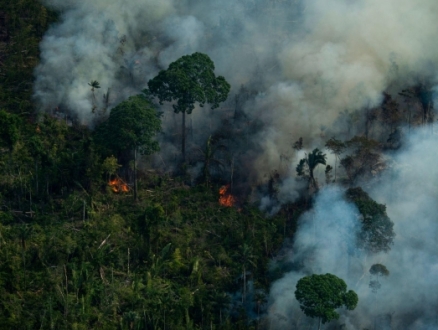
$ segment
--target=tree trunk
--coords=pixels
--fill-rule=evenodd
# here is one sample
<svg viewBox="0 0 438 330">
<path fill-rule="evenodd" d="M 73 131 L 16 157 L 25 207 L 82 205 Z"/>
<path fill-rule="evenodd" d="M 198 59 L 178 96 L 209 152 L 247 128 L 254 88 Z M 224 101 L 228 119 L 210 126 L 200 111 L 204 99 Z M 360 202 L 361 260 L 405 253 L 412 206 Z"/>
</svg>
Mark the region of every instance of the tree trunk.
<svg viewBox="0 0 438 330">
<path fill-rule="evenodd" d="M 309 166 L 309 172 L 310 182 L 313 187 L 314 187 L 315 191 L 318 191 L 318 186 L 315 178 L 314 177 L 313 168 L 312 170 Z"/>
<path fill-rule="evenodd" d="M 230 182 L 230 191 L 234 190 L 233 189 L 233 183 L 234 167 L 234 156 L 232 157 L 231 166 Z"/>
<path fill-rule="evenodd" d="M 82 216 L 82 220 L 85 221 L 86 209 L 86 202 L 87 201 L 83 200 L 83 209 Z"/>
<path fill-rule="evenodd" d="M 184 110 L 182 113 L 182 160 L 184 164 L 186 160 L 185 155 L 185 140 L 186 136 L 185 121 L 185 116 L 186 114 Z"/>
<path fill-rule="evenodd" d="M 136 202 L 137 198 L 137 148 L 135 148 L 134 151 L 134 199 Z"/>
<path fill-rule="evenodd" d="M 369 133 L 369 109 L 367 109 L 366 114 L 365 129 L 365 136 L 368 141 Z"/>
<path fill-rule="evenodd" d="M 321 323 L 322 319 L 320 316 L 319 321 L 319 325 L 318 330 L 322 329 L 321 328 L 321 325 L 322 321 Z"/>
<path fill-rule="evenodd" d="M 243 288 L 242 303 L 246 302 L 245 301 L 246 295 L 246 270 L 244 265 L 243 270 Z"/>
<path fill-rule="evenodd" d="M 35 162 L 35 174 L 36 178 L 35 183 L 35 196 L 38 196 L 38 164 L 36 160 Z"/>
</svg>

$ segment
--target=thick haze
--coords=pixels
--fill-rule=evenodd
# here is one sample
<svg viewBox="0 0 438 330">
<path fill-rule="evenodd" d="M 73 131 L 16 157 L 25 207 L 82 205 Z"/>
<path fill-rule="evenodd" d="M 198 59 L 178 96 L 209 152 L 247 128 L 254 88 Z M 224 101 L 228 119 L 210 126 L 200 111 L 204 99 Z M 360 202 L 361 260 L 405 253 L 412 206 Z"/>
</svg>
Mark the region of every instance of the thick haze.
<svg viewBox="0 0 438 330">
<path fill-rule="evenodd" d="M 302 136 L 308 148 L 321 145 L 334 132 L 331 125 L 341 111 L 362 109 L 380 103 L 382 91 L 397 87 L 394 82 L 405 85 L 424 79 L 434 80 L 438 57 L 438 45 L 436 41 L 438 3 L 434 0 L 306 0 L 226 0 L 222 1 L 160 0 L 44 0 L 50 7 L 61 12 L 60 20 L 46 34 L 41 44 L 41 62 L 36 70 L 35 97 L 41 109 L 46 111 L 58 107 L 72 111 L 82 123 L 91 124 L 93 103 L 102 108 L 102 96 L 110 88 L 110 107 L 146 87 L 147 81 L 180 56 L 198 51 L 207 53 L 215 62 L 217 74 L 225 76 L 234 88 L 223 110 L 196 109 L 192 115 L 193 138 L 189 135 L 189 143 L 202 145 L 226 113 L 233 113 L 235 94 L 242 84 L 259 94 L 243 106 L 248 118 L 248 125 L 259 119 L 265 124 L 264 129 L 255 138 L 260 150 L 250 158 L 259 180 L 274 169 L 280 169 L 282 156 L 293 157 L 292 143 Z M 165 132 L 172 132 L 180 119 L 165 110 Z M 96 102 L 87 83 L 97 79 L 102 88 L 96 91 Z M 179 146 L 163 145 L 163 154 L 177 153 Z"/>
<path fill-rule="evenodd" d="M 409 138 L 405 148 L 393 157 L 393 166 L 385 171 L 380 182 L 369 187 L 369 191 L 373 199 L 387 206 L 387 213 L 393 222 L 396 235 L 391 252 L 369 256 L 357 249 L 355 239 L 355 234 L 360 225 L 357 217 L 358 213 L 353 204 L 346 202 L 339 188 L 325 188 L 318 194 L 314 208 L 302 217 L 293 247 L 285 250 L 288 261 L 300 269 L 291 272 L 273 285 L 270 298 L 269 318 L 272 329 L 303 329 L 305 324 L 311 324 L 317 321 L 304 317 L 294 296 L 296 282 L 303 276 L 315 273 L 319 274 L 332 273 L 344 279 L 350 289 L 356 291 L 359 296 L 359 303 L 356 310 L 343 312 L 339 324 L 346 324 L 348 329 L 373 329 L 376 321 L 377 329 L 403 329 L 430 330 L 438 328 L 438 293 L 435 289 L 438 273 L 438 251 L 436 245 L 438 237 L 438 189 L 436 185 L 438 181 L 438 171 L 435 165 L 438 154 L 438 135 L 430 135 L 430 129 L 418 131 Z M 376 263 L 384 264 L 390 272 L 389 277 L 380 279 L 382 287 L 374 294 L 369 287 L 370 277 L 369 268 Z"/>
</svg>

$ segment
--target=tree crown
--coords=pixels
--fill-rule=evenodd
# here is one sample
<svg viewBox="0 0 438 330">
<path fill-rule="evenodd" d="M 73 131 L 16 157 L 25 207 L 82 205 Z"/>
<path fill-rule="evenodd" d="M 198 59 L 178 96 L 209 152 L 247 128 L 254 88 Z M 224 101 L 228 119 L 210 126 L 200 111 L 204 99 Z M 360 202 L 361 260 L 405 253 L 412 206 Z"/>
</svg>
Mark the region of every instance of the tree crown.
<svg viewBox="0 0 438 330">
<path fill-rule="evenodd" d="M 385 265 L 379 264 L 373 264 L 369 270 L 370 274 L 378 276 L 389 276 L 389 272 Z"/>
<path fill-rule="evenodd" d="M 149 99 L 145 95 L 141 95 L 132 96 L 112 109 L 108 120 L 97 129 L 96 138 L 104 145 L 116 152 L 130 149 L 139 148 L 139 151 L 144 154 L 150 154 L 160 149 L 157 141 L 152 138 L 161 130 L 161 121 L 155 108 Z"/>
<path fill-rule="evenodd" d="M 321 152 L 318 148 L 316 148 L 304 158 L 300 160 L 299 164 L 297 165 L 296 169 L 298 176 L 304 176 L 309 174 L 310 171 L 310 176 L 314 176 L 312 174 L 314 169 L 315 169 L 318 164 L 326 165 L 326 155 Z"/>
<path fill-rule="evenodd" d="M 319 275 L 315 274 L 301 278 L 296 285 L 295 297 L 299 301 L 301 310 L 309 317 L 320 317 L 323 323 L 329 322 L 331 320 L 339 318 L 339 314 L 334 310 L 343 306 L 352 311 L 357 305 L 358 301 L 358 295 L 352 290 L 347 291 L 347 285 L 343 280 L 332 274 Z"/>
<path fill-rule="evenodd" d="M 176 113 L 183 112 L 190 114 L 194 108 L 196 101 L 202 107 L 206 103 L 211 104 L 212 108 L 217 108 L 221 102 L 225 101 L 228 95 L 230 88 L 229 83 L 221 76 L 216 77 L 214 73 L 214 64 L 208 55 L 198 52 L 191 55 L 185 55 L 169 65 L 168 69 L 160 71 L 159 74 L 148 82 L 149 91 L 160 99 L 160 105 L 164 101 L 170 102 L 175 100 L 178 102 L 172 106 Z"/>
</svg>

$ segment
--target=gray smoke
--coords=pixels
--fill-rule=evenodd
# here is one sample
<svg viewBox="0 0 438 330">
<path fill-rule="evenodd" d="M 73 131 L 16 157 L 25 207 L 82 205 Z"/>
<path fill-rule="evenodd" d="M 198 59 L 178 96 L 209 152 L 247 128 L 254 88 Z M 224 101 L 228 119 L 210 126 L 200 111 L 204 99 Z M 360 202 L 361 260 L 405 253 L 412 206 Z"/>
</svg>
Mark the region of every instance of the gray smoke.
<svg viewBox="0 0 438 330">
<path fill-rule="evenodd" d="M 361 1 L 313 0 L 305 2 L 300 25 L 290 30 L 298 33 L 290 32 L 291 40 L 283 44 L 279 50 L 278 60 L 281 66 L 282 77 L 270 86 L 263 102 L 259 103 L 258 114 L 265 117 L 275 132 L 267 131 L 262 138 L 264 149 L 270 151 L 260 156 L 257 165 L 261 168 L 273 168 L 282 154 L 291 154 L 290 144 L 301 136 L 312 144 L 309 149 L 315 146 L 321 147 L 322 141 L 330 137 L 325 136 L 321 127 L 330 126 L 342 110 L 357 110 L 378 105 L 381 100 L 381 92 L 399 83 L 408 85 L 419 79 L 434 78 L 438 58 L 437 46 L 433 41 L 437 23 L 434 17 L 437 12 L 438 4 L 433 1 Z"/>
<path fill-rule="evenodd" d="M 380 181 L 368 187 L 371 197 L 387 206 L 387 212 L 393 222 L 396 235 L 393 246 L 390 252 L 370 256 L 365 254 L 356 247 L 355 234 L 359 227 L 358 212 L 352 204 L 346 202 L 339 188 L 328 187 L 318 194 L 313 209 L 302 216 L 292 250 L 286 250 L 289 260 L 296 269 L 290 272 L 272 286 L 270 297 L 269 321 L 272 329 L 301 329 L 315 321 L 304 316 L 294 296 L 294 292 L 297 281 L 303 276 L 315 273 L 319 274 L 332 273 L 344 279 L 349 287 L 359 294 L 359 306 L 353 311 L 341 311 L 342 316 L 338 324 L 347 324 L 348 329 L 373 329 L 376 324 L 378 329 L 438 329 L 438 294 L 434 288 L 438 272 L 438 251 L 435 246 L 438 236 L 438 224 L 437 220 L 438 208 L 438 189 L 434 183 L 438 180 L 438 171 L 435 165 L 438 154 L 437 144 L 438 136 L 430 134 L 430 127 L 416 132 L 410 136 L 405 148 L 392 158 L 392 167 L 387 169 Z M 375 294 L 369 287 L 370 277 L 369 270 L 372 265 L 378 263 L 385 265 L 390 272 L 389 276 L 380 280 L 382 287 Z"/>
<path fill-rule="evenodd" d="M 390 0 L 386 1 L 342 0 L 243 0 L 239 1 L 151 0 L 106 0 L 86 1 L 44 0 L 47 5 L 61 12 L 60 20 L 46 34 L 41 44 L 41 62 L 36 71 L 35 98 L 43 112 L 58 107 L 72 111 L 82 123 L 92 125 L 93 118 L 92 107 L 103 108 L 102 96 L 110 89 L 109 108 L 146 87 L 147 81 L 180 56 L 198 51 L 206 53 L 215 61 L 217 74 L 224 75 L 233 87 L 229 100 L 222 108 L 212 112 L 207 109 L 196 109 L 193 113 L 193 137 L 188 142 L 202 145 L 223 119 L 232 116 L 234 106 L 233 97 L 243 83 L 258 95 L 243 106 L 249 127 L 258 120 L 264 123 L 264 129 L 253 138 L 259 146 L 260 151 L 250 157 L 256 182 L 263 181 L 274 168 L 286 175 L 295 175 L 282 164 L 282 159 L 294 157 L 291 145 L 299 136 L 304 137 L 309 149 L 321 145 L 327 139 L 323 127 L 330 127 L 342 110 L 357 110 L 379 104 L 383 91 L 401 82 L 407 85 L 421 78 L 431 79 L 438 60 L 438 46 L 434 41 L 438 23 L 436 17 L 438 4 L 433 0 Z M 165 134 L 172 134 L 181 118 L 169 115 L 165 121 Z M 102 88 L 96 91 L 94 99 L 87 82 L 98 80 Z M 162 157 L 172 160 L 168 155 L 175 148 L 164 143 Z"/>
</svg>

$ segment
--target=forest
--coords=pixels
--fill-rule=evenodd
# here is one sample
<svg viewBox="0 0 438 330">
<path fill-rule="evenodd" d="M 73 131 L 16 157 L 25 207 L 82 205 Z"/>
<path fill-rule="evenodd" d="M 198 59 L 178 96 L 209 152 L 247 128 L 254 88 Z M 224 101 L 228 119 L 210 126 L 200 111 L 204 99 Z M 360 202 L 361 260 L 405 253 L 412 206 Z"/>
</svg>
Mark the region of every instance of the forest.
<svg viewBox="0 0 438 330">
<path fill-rule="evenodd" d="M 437 89 L 438 49 L 433 45 L 438 7 L 432 0 L 409 1 L 285 0 L 178 0 L 75 0 L 0 0 L 0 329 L 44 329 L 257 330 L 310 329 L 345 330 L 438 329 L 438 296 L 433 289 L 438 273 L 437 133 L 434 103 Z"/>
</svg>

